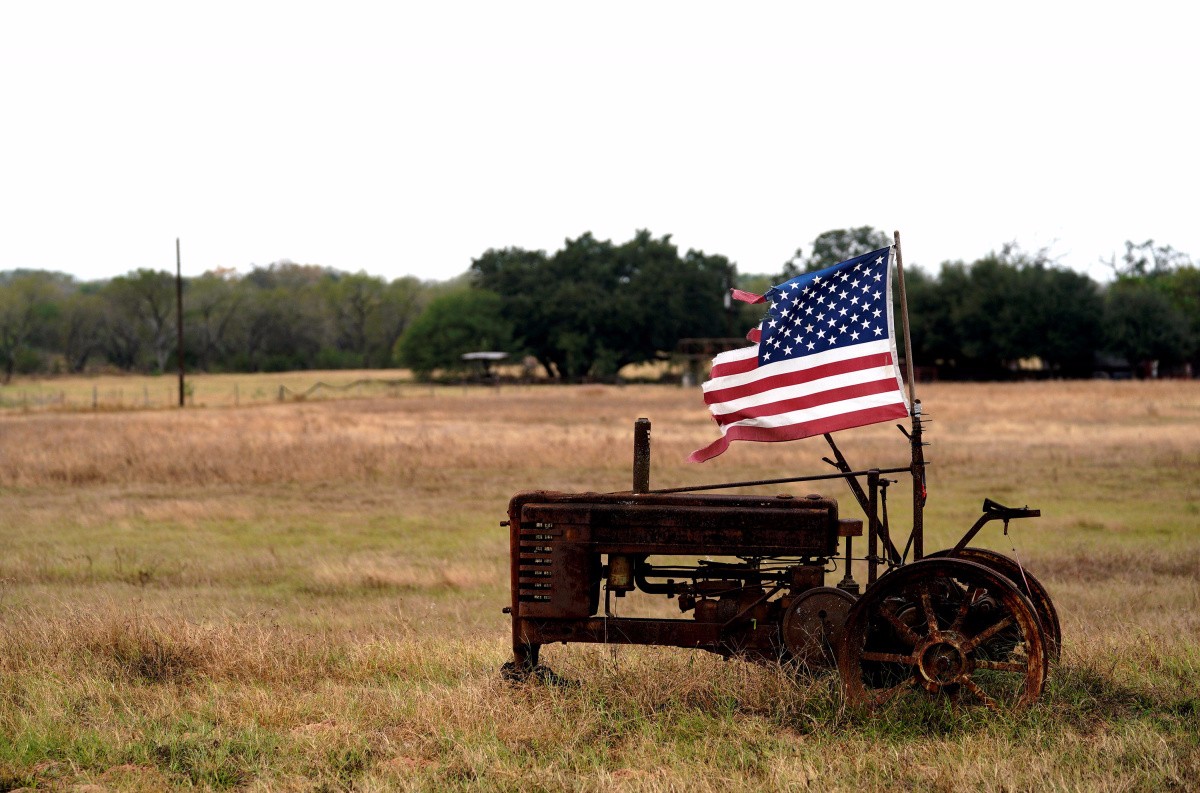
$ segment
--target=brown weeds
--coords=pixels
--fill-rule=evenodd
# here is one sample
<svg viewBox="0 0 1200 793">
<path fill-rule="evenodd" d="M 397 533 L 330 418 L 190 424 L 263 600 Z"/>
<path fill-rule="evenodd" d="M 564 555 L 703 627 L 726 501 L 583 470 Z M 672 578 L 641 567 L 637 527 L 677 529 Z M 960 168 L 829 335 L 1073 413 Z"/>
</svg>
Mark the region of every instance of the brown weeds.
<svg viewBox="0 0 1200 793">
<path fill-rule="evenodd" d="M 1063 660 L 1039 709 L 1022 717 L 950 712 L 918 704 L 870 721 L 843 711 L 835 680 L 666 648 L 547 646 L 542 658 L 579 687 L 509 686 L 496 673 L 507 654 L 507 537 L 500 525 L 509 495 L 521 489 L 619 490 L 630 487 L 631 423 L 641 415 L 654 420 L 652 486 L 816 474 L 827 449 L 819 438 L 788 444 L 742 444 L 703 467 L 682 460 L 716 435 L 695 391 L 664 387 L 405 389 L 386 397 L 177 411 L 0 413 L 0 786 L 163 788 L 716 790 L 893 789 L 1138 789 L 1184 787 L 1196 774 L 1200 615 L 1200 391 L 1194 383 L 1038 383 L 1005 385 L 937 384 L 920 387 L 930 424 L 930 547 L 948 545 L 975 519 L 982 496 L 1043 509 L 1043 519 L 987 529 L 981 542 L 1018 555 L 1048 586 L 1064 622 Z M 838 441 L 855 466 L 904 464 L 908 449 L 890 424 L 842 433 Z M 829 492 L 852 514 L 849 495 L 826 482 L 769 489 Z M 892 519 L 906 526 L 907 480 L 891 489 Z M 674 605 L 626 600 L 629 614 L 658 613 Z"/>
</svg>

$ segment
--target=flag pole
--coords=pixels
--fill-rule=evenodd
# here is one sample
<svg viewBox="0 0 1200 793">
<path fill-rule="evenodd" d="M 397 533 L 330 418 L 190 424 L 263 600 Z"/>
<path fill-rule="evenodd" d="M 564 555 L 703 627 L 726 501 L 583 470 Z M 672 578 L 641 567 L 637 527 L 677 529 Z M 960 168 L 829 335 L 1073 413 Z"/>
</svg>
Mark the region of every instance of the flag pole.
<svg viewBox="0 0 1200 793">
<path fill-rule="evenodd" d="M 178 393 L 178 404 L 180 408 L 185 408 L 185 392 L 184 330 L 180 244 L 178 236 L 176 242 L 177 266 L 176 290 L 177 330 Z"/>
<path fill-rule="evenodd" d="M 922 432 L 921 404 L 915 395 L 915 381 L 910 328 L 899 230 L 894 232 L 894 244 L 896 251 L 897 279 L 899 288 L 907 374 L 911 424 L 911 431 L 908 435 L 911 449 L 911 459 L 913 518 L 911 541 L 915 561 L 923 558 L 923 512 L 926 496 Z"/>
<path fill-rule="evenodd" d="M 916 406 L 914 368 L 912 356 L 911 337 L 900 238 L 900 234 L 897 229 L 894 233 L 894 244 L 896 252 L 896 259 L 898 283 L 900 296 L 902 324 L 907 372 L 909 402 L 911 410 L 915 413 L 920 413 Z"/>
</svg>

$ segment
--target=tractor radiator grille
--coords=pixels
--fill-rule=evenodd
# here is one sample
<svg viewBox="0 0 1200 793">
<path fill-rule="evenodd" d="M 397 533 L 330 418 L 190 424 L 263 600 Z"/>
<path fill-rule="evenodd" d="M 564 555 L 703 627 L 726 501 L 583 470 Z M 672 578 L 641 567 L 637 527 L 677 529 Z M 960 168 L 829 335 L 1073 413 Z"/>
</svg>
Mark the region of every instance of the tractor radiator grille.
<svg viewBox="0 0 1200 793">
<path fill-rule="evenodd" d="M 550 603 L 555 587 L 555 568 L 554 559 L 555 549 L 562 537 L 562 530 L 546 523 L 536 523 L 527 527 L 522 525 L 520 533 L 519 574 L 519 600 L 524 603 Z"/>
</svg>

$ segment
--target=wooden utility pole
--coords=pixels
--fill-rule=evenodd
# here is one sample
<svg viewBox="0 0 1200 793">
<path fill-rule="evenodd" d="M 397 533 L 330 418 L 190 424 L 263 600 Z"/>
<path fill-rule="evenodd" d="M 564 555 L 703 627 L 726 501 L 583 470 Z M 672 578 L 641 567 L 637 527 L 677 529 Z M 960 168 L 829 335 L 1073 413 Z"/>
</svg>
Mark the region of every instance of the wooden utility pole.
<svg viewBox="0 0 1200 793">
<path fill-rule="evenodd" d="M 180 242 L 178 237 L 176 243 L 177 265 L 176 292 L 177 324 L 177 348 L 178 370 L 178 399 L 180 408 L 185 407 L 185 378 L 183 320 L 182 285 L 180 247 Z"/>
</svg>

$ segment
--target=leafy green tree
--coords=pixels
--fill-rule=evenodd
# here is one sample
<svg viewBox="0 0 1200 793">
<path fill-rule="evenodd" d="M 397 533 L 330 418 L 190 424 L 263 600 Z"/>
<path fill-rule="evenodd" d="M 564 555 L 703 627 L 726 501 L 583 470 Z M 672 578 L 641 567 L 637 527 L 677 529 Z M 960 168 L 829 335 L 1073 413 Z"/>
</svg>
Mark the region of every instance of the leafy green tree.
<svg viewBox="0 0 1200 793">
<path fill-rule="evenodd" d="M 511 351 L 513 347 L 513 326 L 503 317 L 503 300 L 498 294 L 486 290 L 466 287 L 442 294 L 432 300 L 427 307 L 412 323 L 398 340 L 396 358 L 421 378 L 428 378 L 437 370 L 452 371 L 464 369 L 466 365 L 461 356 L 466 353 L 480 351 Z"/>
<path fill-rule="evenodd" d="M 16 271 L 0 274 L 0 362 L 3 366 L 3 383 L 9 383 L 24 353 L 30 352 L 30 344 L 36 339 L 49 335 L 48 330 L 57 312 L 56 298 L 61 277 L 51 273 L 32 271 Z"/>
<path fill-rule="evenodd" d="M 280 288 L 297 293 L 302 293 L 316 289 L 324 278 L 337 273 L 335 270 L 317 265 L 302 265 L 286 260 L 282 260 L 265 266 L 255 267 L 242 279 L 254 286 L 264 289 Z"/>
<path fill-rule="evenodd" d="M 729 336 L 737 322 L 737 313 L 725 304 L 728 291 L 736 282 L 736 268 L 725 258 L 691 250 L 681 258 L 669 235 L 658 238 L 643 230 L 621 245 L 595 239 L 590 233 L 565 241 L 563 248 L 548 258 L 543 252 L 517 249 L 489 250 L 471 264 L 475 284 L 501 295 L 504 315 L 514 326 L 518 343 L 536 357 L 550 377 L 566 380 L 613 377 L 623 365 L 654 359 L 659 353 L 673 349 L 681 337 Z"/>
<path fill-rule="evenodd" d="M 517 343 L 536 358 L 551 378 L 558 376 L 555 366 L 556 333 L 558 317 L 553 307 L 549 305 L 551 268 L 550 261 L 543 251 L 530 251 L 518 248 L 490 249 L 473 261 L 470 270 L 474 284 L 500 295 L 502 300 L 501 313 L 513 326 Z"/>
<path fill-rule="evenodd" d="M 1139 280 L 1126 280 L 1113 283 L 1106 294 L 1104 318 L 1107 346 L 1122 355 L 1133 365 L 1157 361 L 1169 365 L 1183 361 L 1188 353 L 1188 321 L 1166 295 L 1149 284 Z"/>
<path fill-rule="evenodd" d="M 1166 275 L 1172 272 L 1192 265 L 1191 257 L 1169 245 L 1156 245 L 1153 239 L 1137 244 L 1127 240 L 1125 244 L 1125 251 L 1119 264 L 1115 259 L 1110 260 L 1109 264 L 1119 280 L 1126 279 L 1150 278 Z"/>
<path fill-rule="evenodd" d="M 263 288 L 247 278 L 239 286 L 244 295 L 233 333 L 235 368 L 252 371 L 278 371 L 314 368 L 319 352 L 327 342 L 327 318 L 322 312 L 323 302 L 316 293 L 315 283 L 293 282 L 289 285 L 280 284 Z"/>
<path fill-rule="evenodd" d="M 407 276 L 393 280 L 382 291 L 377 309 L 370 318 L 366 326 L 368 361 L 371 366 L 388 367 L 395 365 L 394 354 L 395 344 L 428 303 L 430 290 L 415 277 Z"/>
<path fill-rule="evenodd" d="M 792 258 L 785 263 L 777 283 L 793 278 L 801 274 L 826 268 L 871 251 L 890 246 L 894 240 L 888 235 L 869 226 L 863 226 L 847 229 L 836 229 L 820 233 L 812 242 L 812 252 L 808 257 L 804 257 L 802 248 L 798 248 Z"/>
<path fill-rule="evenodd" d="M 226 271 L 209 272 L 187 282 L 184 296 L 186 348 L 202 370 L 208 371 L 228 357 L 230 353 L 230 338 L 237 314 L 245 299 L 245 293 L 237 288 L 232 272 Z"/>
<path fill-rule="evenodd" d="M 1190 263 L 1179 267 L 1163 278 L 1157 286 L 1165 293 L 1176 311 L 1183 317 L 1187 333 L 1184 344 L 1186 360 L 1190 363 L 1193 372 L 1200 372 L 1200 269 Z"/>
<path fill-rule="evenodd" d="M 360 272 L 355 274 L 331 274 L 322 279 L 320 284 L 333 332 L 333 340 L 337 350 L 351 366 L 365 366 L 368 360 L 370 340 L 368 327 L 374 322 L 382 304 L 386 281 Z"/>
<path fill-rule="evenodd" d="M 641 233 L 618 250 L 629 258 L 630 279 L 624 295 L 632 322 L 622 324 L 625 363 L 655 359 L 659 352 L 673 350 L 681 338 L 708 337 L 725 337 L 744 334 L 747 329 L 737 322 L 737 312 L 730 302 L 729 294 L 737 279 L 736 268 L 726 257 L 690 250 L 680 258 L 668 235 L 654 241 L 646 231 Z"/>
<path fill-rule="evenodd" d="M 919 267 L 906 267 L 905 272 L 914 364 L 926 366 L 955 366 L 962 355 L 961 340 L 955 327 L 951 309 L 961 298 L 956 299 L 953 290 L 965 286 L 961 265 L 952 268 L 949 274 L 943 269 L 941 278 L 930 275 Z M 900 314 L 898 306 L 894 313 L 898 318 Z"/>
<path fill-rule="evenodd" d="M 67 370 L 73 373 L 79 373 L 84 371 L 90 358 L 103 350 L 106 331 L 105 320 L 105 306 L 102 297 L 93 290 L 69 293 L 63 300 L 58 333 L 58 345 L 62 352 Z"/>
<path fill-rule="evenodd" d="M 1044 261 L 1035 261 L 1020 271 L 1021 287 L 1027 296 L 1027 306 L 1022 347 L 1030 355 L 1039 356 L 1052 371 L 1067 377 L 1088 377 L 1093 371 L 1096 353 L 1101 346 L 1104 304 L 1099 285 L 1086 275 L 1065 268 L 1048 266 Z"/>
<path fill-rule="evenodd" d="M 139 306 L 136 294 L 115 279 L 102 287 L 99 295 L 103 302 L 103 347 L 105 355 L 110 363 L 126 371 L 135 370 L 141 363 L 145 344 L 143 327 L 139 317 Z"/>
<path fill-rule="evenodd" d="M 1167 245 L 1156 245 L 1152 239 L 1139 244 L 1127 241 L 1121 263 L 1109 262 L 1117 276 L 1114 286 L 1118 300 L 1125 290 L 1137 285 L 1156 291 L 1165 298 L 1173 310 L 1166 319 L 1166 326 L 1152 330 L 1147 326 L 1135 332 L 1134 327 L 1146 325 L 1145 321 L 1134 322 L 1130 315 L 1123 318 L 1124 325 L 1113 332 L 1126 337 L 1124 345 L 1130 348 L 1167 350 L 1168 355 L 1145 359 L 1175 363 L 1179 357 L 1200 370 L 1200 271 L 1189 256 Z M 1144 311 L 1151 310 L 1157 299 L 1138 297 L 1135 302 Z M 1149 337 L 1165 333 L 1181 337 L 1149 343 Z M 1126 306 L 1121 310 L 1126 315 L 1133 311 L 1134 306 Z M 1134 337 L 1141 338 L 1141 342 L 1131 342 Z"/>
<path fill-rule="evenodd" d="M 147 345 L 153 356 L 154 371 L 164 371 L 177 343 L 175 311 L 176 307 L 175 276 L 167 272 L 140 269 L 127 275 L 113 279 L 104 292 L 111 297 L 110 318 L 120 325 L 122 337 L 138 336 L 138 350 Z M 118 312 L 126 312 L 126 317 L 115 317 Z"/>
<path fill-rule="evenodd" d="M 1054 265 L 1042 251 L 1029 255 L 1011 244 L 968 265 L 961 262 L 945 262 L 937 279 L 928 278 L 919 268 L 908 268 L 906 275 L 915 362 L 938 365 L 966 377 L 1003 377 L 1019 360 L 1038 357 L 1054 372 L 1068 376 L 1085 376 L 1090 373 L 1101 334 L 1102 302 L 1097 284 L 1086 276 Z"/>
</svg>

